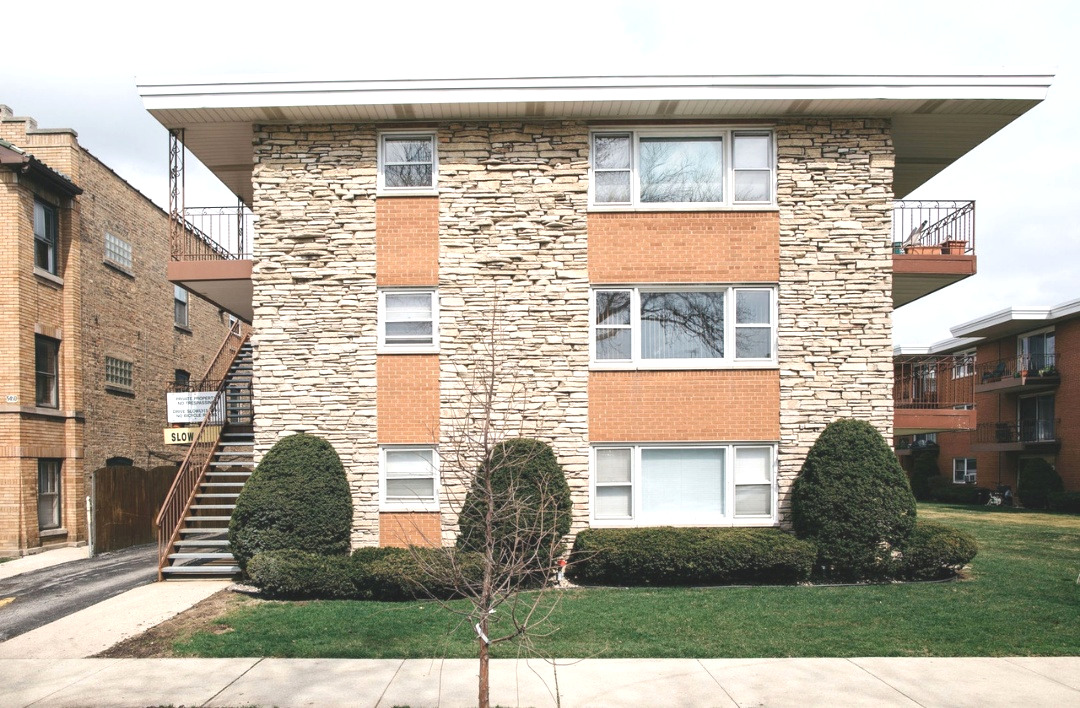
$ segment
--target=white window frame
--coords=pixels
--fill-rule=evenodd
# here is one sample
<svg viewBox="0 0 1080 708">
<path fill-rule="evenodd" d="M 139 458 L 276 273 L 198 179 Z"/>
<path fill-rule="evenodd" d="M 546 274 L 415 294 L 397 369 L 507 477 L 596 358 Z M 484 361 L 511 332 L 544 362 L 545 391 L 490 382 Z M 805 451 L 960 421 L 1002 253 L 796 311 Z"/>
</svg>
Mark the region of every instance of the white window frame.
<svg viewBox="0 0 1080 708">
<path fill-rule="evenodd" d="M 115 267 L 129 274 L 133 267 L 133 248 L 131 243 L 125 240 L 120 238 L 109 232 L 105 232 L 104 261 L 105 263 Z"/>
<path fill-rule="evenodd" d="M 440 460 L 437 445 L 417 445 L 404 444 L 400 445 L 379 445 L 379 511 L 384 512 L 436 512 L 440 511 L 441 485 Z M 410 501 L 390 500 L 387 494 L 387 452 L 415 452 L 417 451 L 431 452 L 432 458 L 432 474 L 434 482 L 433 487 L 434 498 L 430 500 Z"/>
<path fill-rule="evenodd" d="M 693 285 L 593 285 L 590 290 L 589 317 L 590 326 L 589 337 L 590 368 L 596 370 L 681 370 L 739 368 L 775 368 L 778 364 L 777 355 L 778 309 L 777 286 L 768 284 Z M 724 292 L 724 356 L 717 358 L 646 359 L 641 356 L 641 297 L 642 292 Z M 617 326 L 631 330 L 631 358 L 617 360 L 597 358 L 596 336 L 598 327 L 596 321 L 596 292 L 601 291 L 630 291 L 630 324 Z M 736 327 L 764 327 L 764 325 L 736 325 L 736 299 L 738 291 L 764 291 L 770 293 L 770 358 L 736 358 Z"/>
<path fill-rule="evenodd" d="M 590 466 L 590 525 L 596 527 L 699 526 L 774 526 L 778 524 L 777 506 L 778 502 L 778 446 L 776 442 L 746 441 L 745 442 L 687 443 L 660 442 L 654 443 L 599 443 L 591 445 L 589 462 Z M 647 449 L 724 449 L 724 511 L 721 516 L 707 517 L 688 517 L 681 514 L 666 518 L 641 520 L 639 510 L 642 509 L 641 452 Z M 735 515 L 735 455 L 737 450 L 749 448 L 766 449 L 770 451 L 771 468 L 770 473 L 771 478 L 770 515 Z M 626 486 L 625 482 L 597 483 L 596 452 L 602 449 L 629 449 L 631 453 L 631 516 L 627 518 L 596 517 L 596 490 L 598 486 Z"/>
<path fill-rule="evenodd" d="M 379 288 L 378 293 L 377 318 L 378 326 L 378 332 L 377 353 L 386 354 L 439 353 L 439 303 L 438 288 Z M 432 341 L 428 344 L 415 344 L 409 343 L 403 344 L 386 341 L 386 297 L 388 295 L 405 295 L 428 294 L 431 299 L 432 327 Z"/>
<path fill-rule="evenodd" d="M 377 165 L 377 195 L 438 195 L 438 149 L 439 145 L 437 131 L 433 130 L 416 130 L 414 131 L 387 131 L 378 133 Z M 427 139 L 431 141 L 432 147 L 432 184 L 428 186 L 390 187 L 385 184 L 385 142 L 387 138 L 400 138 Z"/>
<path fill-rule="evenodd" d="M 38 525 L 39 531 L 48 531 L 63 528 L 62 507 L 62 460 L 53 458 L 38 458 L 38 465 L 37 493 L 38 515 Z M 42 502 L 46 499 L 50 500 L 52 518 L 48 524 L 42 524 Z M 48 478 L 50 482 L 49 489 L 42 489 L 42 478 Z M 51 523 L 53 518 L 56 523 Z"/>
<path fill-rule="evenodd" d="M 956 352 L 952 355 L 953 359 L 952 364 L 952 380 L 974 376 L 976 360 L 976 349 L 969 349 L 962 351 Z"/>
<path fill-rule="evenodd" d="M 590 153 L 596 135 L 629 135 L 631 143 L 631 197 L 629 202 L 597 202 L 595 196 L 595 174 L 597 170 L 590 159 L 588 205 L 590 210 L 601 211 L 691 211 L 714 210 L 749 210 L 756 211 L 777 209 L 777 147 L 774 127 L 770 125 L 752 126 L 738 126 L 633 127 L 612 126 L 608 127 L 600 126 L 590 129 Z M 640 141 L 642 137 L 649 138 L 687 138 L 718 137 L 722 138 L 724 168 L 722 186 L 723 200 L 718 202 L 640 202 Z M 769 171 L 770 199 L 762 201 L 734 201 L 734 138 L 739 135 L 770 137 L 770 160 Z M 623 168 L 601 171 L 625 171 Z"/>
<path fill-rule="evenodd" d="M 953 475 L 952 480 L 954 484 L 977 484 L 977 458 L 953 458 Z M 962 470 L 957 468 L 962 467 L 963 478 L 958 481 L 957 476 L 957 472 Z M 976 468 L 972 470 L 968 469 L 973 466 Z M 964 463 L 960 466 L 956 463 Z M 969 463 L 975 463 L 974 465 Z"/>
</svg>

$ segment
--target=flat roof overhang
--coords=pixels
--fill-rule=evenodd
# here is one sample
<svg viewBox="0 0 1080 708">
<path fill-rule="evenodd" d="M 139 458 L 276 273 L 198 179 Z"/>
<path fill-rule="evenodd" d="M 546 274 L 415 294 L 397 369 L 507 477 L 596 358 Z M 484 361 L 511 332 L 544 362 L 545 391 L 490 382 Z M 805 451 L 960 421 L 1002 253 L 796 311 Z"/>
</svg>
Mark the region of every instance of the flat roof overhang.
<svg viewBox="0 0 1080 708">
<path fill-rule="evenodd" d="M 950 333 L 957 337 L 979 337 L 987 339 L 995 339 L 1011 336 L 1080 316 L 1080 298 L 1051 307 L 1014 307 L 1001 310 L 951 328 Z"/>
<path fill-rule="evenodd" d="M 808 116 L 878 116 L 892 119 L 895 152 L 894 195 L 900 199 L 1044 99 L 1053 75 L 1034 74 L 862 75 L 719 75 L 556 77 L 399 80 L 304 80 L 242 77 L 200 82 L 140 82 L 138 89 L 147 109 L 166 129 L 184 128 L 186 147 L 248 205 L 252 202 L 252 125 L 261 124 L 378 122 L 417 123 L 453 120 L 573 119 L 602 123 L 606 121 L 738 121 L 775 120 Z"/>
<path fill-rule="evenodd" d="M 895 407 L 894 412 L 894 435 L 901 436 L 939 432 L 956 431 L 972 431 L 976 429 L 976 411 L 972 409 L 941 409 L 907 408 Z"/>
<path fill-rule="evenodd" d="M 194 260 L 192 261 L 170 261 L 167 266 L 167 279 L 171 282 L 179 285 L 250 324 L 253 316 L 252 260 Z"/>
<path fill-rule="evenodd" d="M 976 256 L 968 255 L 925 254 L 893 254 L 893 306 L 897 308 L 976 274 Z"/>
</svg>

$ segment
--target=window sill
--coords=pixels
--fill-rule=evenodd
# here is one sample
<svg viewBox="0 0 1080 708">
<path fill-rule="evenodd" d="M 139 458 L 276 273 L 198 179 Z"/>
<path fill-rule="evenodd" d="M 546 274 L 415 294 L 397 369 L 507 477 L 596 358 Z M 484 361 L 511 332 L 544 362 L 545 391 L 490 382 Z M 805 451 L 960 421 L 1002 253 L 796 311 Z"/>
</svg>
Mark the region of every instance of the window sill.
<svg viewBox="0 0 1080 708">
<path fill-rule="evenodd" d="M 135 392 L 133 388 L 126 387 L 113 384 L 105 384 L 104 388 L 106 392 L 108 392 L 122 396 L 134 398 L 135 396 Z"/>
<path fill-rule="evenodd" d="M 598 528 L 649 528 L 661 526 L 692 528 L 726 528 L 749 527 L 779 527 L 779 522 L 774 518 L 742 518 L 735 520 L 695 523 L 682 520 L 647 522 L 632 520 L 604 519 L 590 519 L 589 527 Z"/>
<path fill-rule="evenodd" d="M 39 530 L 39 539 L 55 538 L 68 535 L 66 528 L 60 527 L 60 528 L 41 530 Z"/>
<path fill-rule="evenodd" d="M 438 187 L 435 188 L 396 190 L 377 189 L 376 194 L 376 198 L 389 197 L 416 197 L 421 196 L 434 197 L 438 197 L 440 193 Z"/>
<path fill-rule="evenodd" d="M 746 363 L 715 363 L 717 364 L 676 362 L 668 363 L 651 363 L 647 365 L 638 363 L 610 363 L 590 362 L 589 371 L 693 371 L 716 370 L 780 370 L 778 362 Z"/>
<path fill-rule="evenodd" d="M 35 266 L 33 270 L 35 276 L 53 285 L 64 286 L 64 279 L 56 275 Z"/>
<path fill-rule="evenodd" d="M 194 331 L 190 327 L 178 324 L 174 324 L 174 330 L 183 334 L 192 335 Z"/>
<path fill-rule="evenodd" d="M 134 273 L 124 266 L 111 260 L 103 260 L 103 264 L 109 268 L 130 279 L 134 279 L 135 277 Z"/>
<path fill-rule="evenodd" d="M 635 206 L 623 204 L 615 205 L 604 205 L 590 204 L 587 208 L 587 212 L 607 213 L 618 212 L 632 213 L 641 212 L 671 212 L 675 213 L 690 212 L 751 212 L 774 213 L 780 211 L 777 204 L 734 205 L 702 204 L 683 204 L 677 205 L 673 204 L 659 203 L 660 204 L 639 205 Z"/>
<path fill-rule="evenodd" d="M 385 502 L 380 504 L 379 509 L 379 513 L 437 513 L 441 511 L 438 502 L 432 503 L 394 504 Z"/>
<path fill-rule="evenodd" d="M 440 351 L 439 347 L 397 347 L 391 348 L 384 345 L 377 347 L 376 353 L 379 355 L 423 354 L 434 355 L 438 355 Z"/>
</svg>

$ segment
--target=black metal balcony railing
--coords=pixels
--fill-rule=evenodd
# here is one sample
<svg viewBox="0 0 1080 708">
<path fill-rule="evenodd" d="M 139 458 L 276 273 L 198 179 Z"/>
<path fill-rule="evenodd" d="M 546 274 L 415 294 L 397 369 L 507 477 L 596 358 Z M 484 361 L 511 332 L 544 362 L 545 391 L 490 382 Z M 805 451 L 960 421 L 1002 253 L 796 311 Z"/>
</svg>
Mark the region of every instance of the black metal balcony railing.
<svg viewBox="0 0 1080 708">
<path fill-rule="evenodd" d="M 172 233 L 172 254 L 174 261 L 251 259 L 250 240 L 255 215 L 245 206 L 240 204 L 231 207 L 188 207 L 183 210 L 183 222 L 178 224 L 174 219 Z"/>
<path fill-rule="evenodd" d="M 955 255 L 973 254 L 975 243 L 975 202 L 970 200 L 950 201 L 903 200 L 894 202 L 892 216 L 892 237 L 894 254 L 933 253 Z"/>
<path fill-rule="evenodd" d="M 898 358 L 894 363 L 894 404 L 895 408 L 950 409 L 972 405 L 974 400 L 974 367 L 971 355 L 935 355 L 909 358 Z"/>
<path fill-rule="evenodd" d="M 1015 422 L 1009 422 L 1003 421 L 978 424 L 976 432 L 976 443 L 1048 443 L 1057 441 L 1056 432 L 1060 424 L 1060 419 L 1022 419 Z"/>
<path fill-rule="evenodd" d="M 976 383 L 981 384 L 987 384 L 1011 378 L 1049 378 L 1058 376 L 1055 354 L 1037 354 L 1033 355 L 1024 355 L 986 362 L 981 362 L 976 365 Z"/>
</svg>

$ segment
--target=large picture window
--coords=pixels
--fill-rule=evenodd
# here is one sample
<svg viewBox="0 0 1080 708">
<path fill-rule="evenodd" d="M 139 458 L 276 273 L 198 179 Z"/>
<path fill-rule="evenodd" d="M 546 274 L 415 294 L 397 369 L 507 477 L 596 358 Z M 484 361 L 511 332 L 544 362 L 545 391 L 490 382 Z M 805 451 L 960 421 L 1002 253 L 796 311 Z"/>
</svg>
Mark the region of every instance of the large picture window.
<svg viewBox="0 0 1080 708">
<path fill-rule="evenodd" d="M 688 129 L 674 130 L 643 129 L 624 131 L 599 131 L 592 134 L 591 203 L 595 206 L 621 206 L 633 208 L 668 208 L 679 205 L 690 207 L 732 207 L 742 205 L 771 205 L 774 201 L 775 166 L 773 139 L 771 131 L 719 129 Z"/>
<path fill-rule="evenodd" d="M 433 446 L 388 446 L 380 449 L 380 508 L 386 510 L 438 511 L 439 503 L 438 455 Z"/>
<path fill-rule="evenodd" d="M 405 134 L 385 133 L 380 135 L 378 159 L 378 189 L 386 193 L 401 192 L 434 192 L 436 187 L 437 163 L 436 137 L 434 133 Z"/>
<path fill-rule="evenodd" d="M 59 341 L 45 336 L 35 335 L 35 386 L 36 390 L 35 403 L 39 407 L 59 408 L 58 382 L 59 360 L 58 362 Z"/>
<path fill-rule="evenodd" d="M 35 200 L 34 205 L 34 243 L 35 267 L 51 274 L 56 275 L 58 271 L 58 242 L 59 224 L 57 207 Z"/>
<path fill-rule="evenodd" d="M 768 444 L 725 444 L 679 445 L 657 444 L 653 445 L 608 445 L 594 447 L 592 461 L 592 518 L 597 525 L 739 525 L 772 524 L 775 518 L 775 446 Z"/>
<path fill-rule="evenodd" d="M 597 366 L 615 368 L 705 368 L 728 365 L 773 363 L 775 359 L 775 292 L 774 288 L 705 286 L 689 286 L 682 288 L 627 287 L 597 288 L 592 291 L 592 362 Z"/>
</svg>

